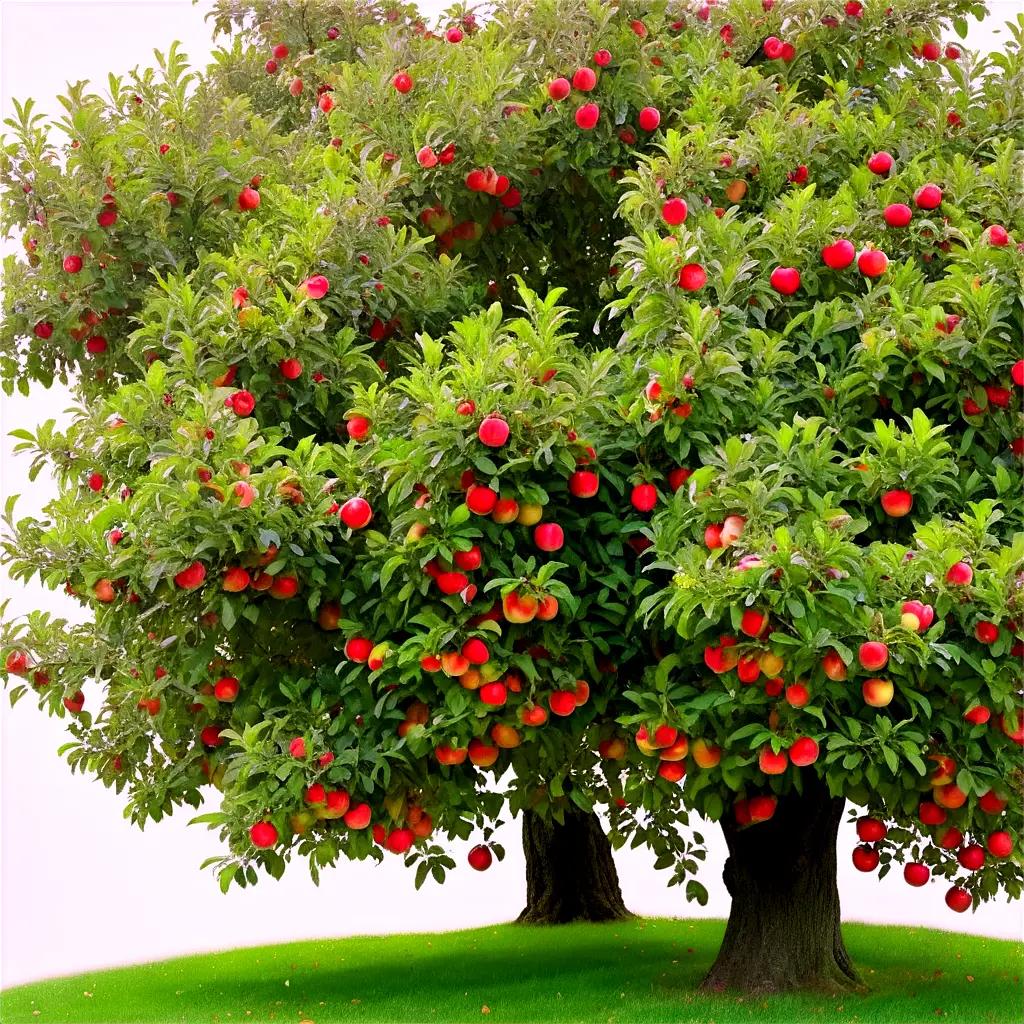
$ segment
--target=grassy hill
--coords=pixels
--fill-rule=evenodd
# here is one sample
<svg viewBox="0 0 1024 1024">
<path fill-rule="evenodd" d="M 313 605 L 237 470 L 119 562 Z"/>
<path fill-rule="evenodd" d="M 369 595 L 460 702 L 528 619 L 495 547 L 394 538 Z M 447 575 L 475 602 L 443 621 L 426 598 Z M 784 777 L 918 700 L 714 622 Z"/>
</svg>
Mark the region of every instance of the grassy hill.
<svg viewBox="0 0 1024 1024">
<path fill-rule="evenodd" d="M 382 1022 L 585 1022 L 589 1024 L 690 1024 L 838 1022 L 888 1022 L 902 1024 L 939 1020 L 954 1024 L 1020 1024 L 1024 1002 L 1024 947 L 1016 943 L 917 928 L 847 925 L 847 947 L 872 990 L 868 995 L 780 997 L 769 1000 L 699 996 L 694 991 L 713 958 L 724 930 L 722 921 L 651 919 L 619 924 L 541 928 L 504 925 L 459 932 L 314 941 L 188 957 L 135 967 L 92 973 L 9 989 L 0 994 L 0 1019 L 5 1024 L 139 1024 L 149 1022 L 188 1024 Z"/>
</svg>

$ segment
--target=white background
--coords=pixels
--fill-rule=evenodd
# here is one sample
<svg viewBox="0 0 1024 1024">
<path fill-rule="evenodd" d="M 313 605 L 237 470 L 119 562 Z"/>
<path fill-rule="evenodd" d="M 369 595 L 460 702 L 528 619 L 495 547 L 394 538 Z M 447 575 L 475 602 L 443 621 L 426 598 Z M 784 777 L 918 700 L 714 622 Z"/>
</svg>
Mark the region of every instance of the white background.
<svg viewBox="0 0 1024 1024">
<path fill-rule="evenodd" d="M 314 888 L 302 862 L 296 862 L 280 883 L 265 877 L 255 889 L 220 895 L 214 876 L 196 870 L 201 860 L 219 850 L 215 836 L 200 826 L 188 828 L 189 809 L 141 834 L 122 819 L 120 799 L 85 777 L 72 776 L 54 751 L 66 736 L 58 720 L 38 715 L 28 698 L 13 713 L 2 694 L 2 918 L 0 922 L 0 982 L 6 986 L 46 976 L 197 951 L 322 936 L 449 929 L 509 920 L 522 908 L 525 870 L 515 824 L 499 836 L 510 856 L 483 875 L 464 867 L 465 848 L 455 851 L 461 866 L 442 889 L 429 881 L 419 893 L 397 857 L 382 867 L 345 863 Z M 107 69 L 120 73 L 151 62 L 152 49 L 179 38 L 194 62 L 203 63 L 211 48 L 203 7 L 186 2 L 8 2 L 1 3 L 3 114 L 11 116 L 11 97 L 34 97 L 47 114 L 61 113 L 55 98 L 69 81 L 92 78 L 102 90 Z M 978 913 L 956 916 L 943 905 L 944 884 L 910 890 L 897 870 L 882 882 L 854 871 L 848 857 L 856 836 L 845 826 L 840 838 L 840 886 L 847 919 L 920 924 L 1018 938 L 1024 921 L 1020 904 L 988 903 Z M 707 909 L 687 904 L 678 890 L 668 889 L 644 852 L 616 854 L 627 905 L 645 916 L 727 915 L 729 899 L 720 881 L 724 843 L 715 841 L 702 879 L 712 894 Z M 35 512 L 47 499 L 50 484 L 43 478 L 29 485 L 24 461 L 12 458 L 7 433 L 16 426 L 31 426 L 69 405 L 67 393 L 58 388 L 1 402 L 3 494 L 20 493 L 19 513 Z M 76 609 L 57 594 L 0 580 L 15 615 L 37 607 L 73 615 Z M 971 35 L 975 46 L 999 46 L 998 25 L 1022 7 L 1018 0 L 995 0 L 995 17 Z M 717 841 L 717 828 L 709 824 L 705 836 Z M 429 1 L 421 7 L 434 12 L 444 5 Z M 18 241 L 4 244 L 4 252 L 15 251 Z"/>
</svg>

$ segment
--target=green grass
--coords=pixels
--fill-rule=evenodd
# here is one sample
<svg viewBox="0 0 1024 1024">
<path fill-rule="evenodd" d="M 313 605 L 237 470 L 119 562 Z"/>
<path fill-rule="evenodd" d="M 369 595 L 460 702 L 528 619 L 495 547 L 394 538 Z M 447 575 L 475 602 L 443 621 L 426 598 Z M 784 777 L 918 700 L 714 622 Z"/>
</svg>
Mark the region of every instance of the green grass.
<svg viewBox="0 0 1024 1024">
<path fill-rule="evenodd" d="M 459 932 L 314 941 L 209 954 L 43 982 L 9 989 L 0 994 L 0 1019 L 5 1024 L 180 1022 L 192 1024 L 379 1022 L 543 1022 L 715 1024 L 738 1022 L 889 1022 L 899 1024 L 941 1020 L 953 1024 L 1020 1024 L 1024 1005 L 1022 944 L 917 928 L 847 925 L 847 947 L 872 990 L 866 995 L 780 997 L 747 999 L 700 996 L 694 991 L 714 957 L 724 927 L 721 921 L 651 919 L 619 924 L 542 928 L 505 925 Z"/>
</svg>

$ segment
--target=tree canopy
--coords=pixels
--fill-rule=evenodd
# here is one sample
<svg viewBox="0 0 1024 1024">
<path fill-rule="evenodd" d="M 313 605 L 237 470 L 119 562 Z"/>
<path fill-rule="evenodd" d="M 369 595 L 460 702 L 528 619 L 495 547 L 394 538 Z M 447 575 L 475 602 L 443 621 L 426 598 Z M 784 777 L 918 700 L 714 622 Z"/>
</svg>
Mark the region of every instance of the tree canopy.
<svg viewBox="0 0 1024 1024">
<path fill-rule="evenodd" d="M 79 401 L 70 423 L 16 431 L 17 448 L 57 480 L 57 494 L 39 517 L 6 512 L 5 562 L 12 577 L 67 589 L 81 614 L 6 621 L 1 638 L 12 692 L 67 720 L 67 762 L 121 792 L 140 826 L 219 789 L 220 809 L 200 815 L 225 841 L 214 863 L 225 889 L 305 857 L 314 876 L 340 859 L 402 854 L 420 883 L 455 867 L 444 839 L 490 834 L 503 814 L 603 809 L 615 844 L 647 844 L 695 900 L 704 842 L 689 813 L 753 831 L 812 785 L 858 805 L 864 871 L 904 864 L 911 885 L 942 877 L 953 910 L 1020 889 L 1024 540 L 1020 496 L 1024 314 L 1024 21 L 1003 53 L 975 54 L 956 42 L 981 3 L 732 0 L 729 4 L 504 2 L 485 15 L 454 9 L 430 28 L 409 5 L 219 1 L 213 22 L 231 42 L 200 72 L 175 48 L 101 95 L 76 85 L 57 124 L 22 104 L 2 150 L 3 228 L 22 237 L 25 255 L 5 260 L 0 372 L 6 390 L 69 381 Z"/>
</svg>

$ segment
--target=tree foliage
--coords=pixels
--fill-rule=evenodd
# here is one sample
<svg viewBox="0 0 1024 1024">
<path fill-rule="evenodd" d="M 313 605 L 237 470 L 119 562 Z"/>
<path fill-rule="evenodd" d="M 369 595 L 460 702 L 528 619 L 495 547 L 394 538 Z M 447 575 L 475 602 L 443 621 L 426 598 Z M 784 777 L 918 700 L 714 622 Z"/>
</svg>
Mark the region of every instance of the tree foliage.
<svg viewBox="0 0 1024 1024">
<path fill-rule="evenodd" d="M 58 494 L 38 518 L 6 513 L 5 561 L 13 578 L 65 588 L 82 610 L 72 622 L 37 613 L 3 626 L 11 692 L 68 721 L 67 761 L 122 792 L 140 826 L 220 789 L 220 808 L 199 817 L 221 833 L 220 884 L 250 884 L 302 854 L 314 875 L 340 858 L 402 853 L 421 883 L 454 867 L 442 839 L 484 834 L 507 812 L 605 808 L 617 843 L 647 844 L 695 900 L 704 843 L 688 812 L 756 827 L 813 772 L 889 830 L 870 844 L 882 864 L 919 862 L 979 900 L 1020 892 L 1024 536 L 1020 500 L 1024 204 L 1024 22 L 1004 52 L 979 56 L 950 41 L 981 4 L 894 0 L 890 6 L 737 0 L 725 5 L 505 2 L 485 16 L 454 9 L 430 30 L 408 5 L 222 1 L 213 22 L 232 39 L 201 74 L 175 49 L 101 96 L 75 86 L 56 126 L 24 104 L 9 127 L 2 165 L 4 228 L 21 233 L 26 255 L 6 260 L 0 370 L 6 390 L 71 379 L 79 401 L 69 423 L 16 431 L 17 448 L 57 478 Z"/>
</svg>

